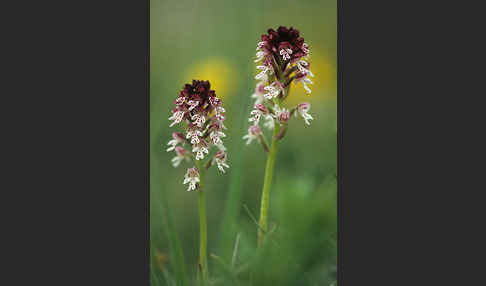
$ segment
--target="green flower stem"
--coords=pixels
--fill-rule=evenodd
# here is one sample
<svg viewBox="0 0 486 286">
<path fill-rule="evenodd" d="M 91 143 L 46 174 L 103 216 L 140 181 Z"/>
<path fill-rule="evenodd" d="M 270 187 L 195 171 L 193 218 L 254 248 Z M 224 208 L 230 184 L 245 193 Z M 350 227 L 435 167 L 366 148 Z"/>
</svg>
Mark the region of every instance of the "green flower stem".
<svg viewBox="0 0 486 286">
<path fill-rule="evenodd" d="M 261 201 L 260 219 L 259 223 L 260 227 L 258 231 L 258 246 L 261 247 L 264 237 L 264 235 L 267 230 L 267 226 L 269 203 L 269 197 L 271 186 L 276 157 L 278 144 L 278 135 L 280 131 L 280 126 L 278 122 L 276 122 L 273 132 L 272 139 L 272 144 L 267 159 L 263 187 Z"/>
<path fill-rule="evenodd" d="M 207 255 L 207 223 L 206 206 L 205 193 L 203 189 L 204 183 L 205 169 L 202 164 L 198 162 L 197 165 L 200 178 L 199 187 L 197 190 L 198 196 L 199 211 L 200 227 L 200 238 L 199 261 L 199 269 L 202 273 L 202 285 L 207 285 L 208 278 Z"/>
</svg>

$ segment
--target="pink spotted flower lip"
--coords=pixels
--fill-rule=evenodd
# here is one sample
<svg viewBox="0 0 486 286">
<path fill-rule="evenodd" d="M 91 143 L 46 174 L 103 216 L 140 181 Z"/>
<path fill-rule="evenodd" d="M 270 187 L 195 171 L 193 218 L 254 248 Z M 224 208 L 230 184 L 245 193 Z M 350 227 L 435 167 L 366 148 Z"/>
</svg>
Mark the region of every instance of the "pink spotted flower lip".
<svg viewBox="0 0 486 286">
<path fill-rule="evenodd" d="M 189 168 L 186 173 L 183 183 L 184 184 L 189 184 L 187 191 L 195 190 L 197 186 L 197 185 L 200 181 L 200 176 L 197 168 L 192 167 L 194 168 Z"/>
</svg>

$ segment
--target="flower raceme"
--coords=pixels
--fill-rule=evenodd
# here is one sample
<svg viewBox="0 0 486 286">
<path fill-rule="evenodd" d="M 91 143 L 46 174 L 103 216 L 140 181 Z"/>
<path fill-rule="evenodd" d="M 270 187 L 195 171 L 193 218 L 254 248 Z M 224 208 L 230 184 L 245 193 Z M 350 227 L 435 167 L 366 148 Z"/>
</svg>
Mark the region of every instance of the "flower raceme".
<svg viewBox="0 0 486 286">
<path fill-rule="evenodd" d="M 207 164 L 203 164 L 204 168 L 209 168 L 212 164 L 217 164 L 219 170 L 224 173 L 224 168 L 230 168 L 226 163 L 227 157 L 222 139 L 227 136 L 222 132 L 226 128 L 223 123 L 225 119 L 224 114 L 225 110 L 222 106 L 222 100 L 217 97 L 214 90 L 211 90 L 209 81 L 193 80 L 192 84 L 185 84 L 179 95 L 174 102 L 175 105 L 169 118 L 172 122 L 169 127 L 179 124 L 183 125 L 184 131 L 172 133 L 173 139 L 168 142 L 167 152 L 175 151 L 176 155 L 172 160 L 173 166 L 177 168 L 183 160 L 189 161 L 193 159 L 195 163 L 208 157 L 210 149 L 214 147 L 218 150 L 209 160 Z M 194 167 L 188 169 L 184 180 L 184 184 L 189 183 L 188 191 L 197 189 L 200 178 L 200 171 Z M 191 147 L 190 151 L 184 148 L 185 143 Z"/>
<path fill-rule="evenodd" d="M 179 124 L 184 130 L 181 132 L 174 132 L 172 135 L 173 139 L 169 141 L 167 151 L 175 151 L 176 155 L 172 160 L 173 167 L 178 167 L 183 160 L 189 161 L 192 159 L 195 166 L 187 169 L 183 182 L 184 185 L 188 184 L 188 191 L 197 190 L 199 210 L 200 241 L 198 270 L 200 271 L 201 285 L 208 285 L 209 274 L 207 260 L 207 221 L 205 197 L 205 185 L 204 181 L 206 169 L 210 168 L 212 165 L 216 165 L 219 170 L 224 173 L 229 166 L 226 162 L 227 156 L 223 143 L 222 138 L 227 137 L 222 130 L 226 129 L 223 123 L 225 119 L 225 110 L 222 106 L 222 101 L 216 96 L 215 91 L 210 89 L 210 85 L 209 81 L 192 80 L 192 84 L 185 84 L 179 95 L 174 102 L 175 106 L 169 119 L 171 122 L 170 127 Z M 210 157 L 210 150 L 213 146 L 218 150 Z M 187 144 L 191 150 L 185 149 L 184 144 Z M 210 158 L 203 162 L 206 157 Z"/>
<path fill-rule="evenodd" d="M 266 34 L 261 36 L 261 40 L 257 45 L 256 62 L 257 74 L 254 79 L 259 80 L 252 96 L 255 100 L 254 108 L 250 113 L 248 133 L 242 138 L 247 140 L 246 144 L 250 144 L 254 140 L 258 141 L 268 153 L 261 199 L 260 215 L 258 233 L 258 246 L 262 246 L 264 234 L 267 230 L 268 213 L 271 187 L 279 140 L 285 136 L 289 121 L 293 115 L 300 116 L 304 119 L 305 124 L 309 125 L 313 118 L 309 113 L 310 103 L 304 102 L 288 110 L 283 104 L 289 94 L 291 82 L 301 83 L 304 89 L 310 94 L 313 74 L 310 69 L 310 65 L 308 61 L 310 50 L 297 29 L 280 26 L 277 30 L 269 29 Z M 259 126 L 261 119 L 264 119 L 263 126 L 273 130 L 270 146 L 268 145 L 264 135 Z"/>
<path fill-rule="evenodd" d="M 289 94 L 290 84 L 294 81 L 302 84 L 303 88 L 310 94 L 311 90 L 309 86 L 313 82 L 310 78 L 314 76 L 310 69 L 310 64 L 308 61 L 310 54 L 309 46 L 304 42 L 304 38 L 300 37 L 300 33 L 297 29 L 280 26 L 277 30 L 269 29 L 266 34 L 261 36 L 261 40 L 257 45 L 256 59 L 258 74 L 254 77 L 259 81 L 252 96 L 255 99 L 254 108 L 251 112 L 248 121 L 254 126 L 258 126 L 262 117 L 265 121 L 262 126 L 273 130 L 276 124 L 286 127 L 288 122 L 293 115 L 302 117 L 307 125 L 311 125 L 309 121 L 313 119 L 308 112 L 310 108 L 310 103 L 306 102 L 301 103 L 289 110 L 283 107 L 283 103 Z M 242 139 L 247 139 L 247 144 L 262 135 L 255 135 L 256 128 L 250 127 L 246 136 Z"/>
</svg>

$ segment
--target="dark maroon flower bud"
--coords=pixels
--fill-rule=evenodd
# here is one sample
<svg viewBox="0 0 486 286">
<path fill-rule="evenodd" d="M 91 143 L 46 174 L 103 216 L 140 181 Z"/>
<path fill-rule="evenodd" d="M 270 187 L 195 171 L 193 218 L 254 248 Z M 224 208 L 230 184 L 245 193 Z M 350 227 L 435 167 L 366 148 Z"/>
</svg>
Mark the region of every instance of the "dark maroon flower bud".
<svg viewBox="0 0 486 286">
<path fill-rule="evenodd" d="M 299 59 L 309 54 L 308 46 L 304 43 L 304 39 L 300 35 L 299 31 L 292 27 L 288 28 L 281 25 L 276 31 L 272 29 L 268 29 L 267 34 L 261 36 L 261 41 L 258 45 L 258 48 L 264 51 L 271 52 L 277 63 L 282 62 L 280 61 L 286 62 L 290 61 L 294 62 Z"/>
</svg>

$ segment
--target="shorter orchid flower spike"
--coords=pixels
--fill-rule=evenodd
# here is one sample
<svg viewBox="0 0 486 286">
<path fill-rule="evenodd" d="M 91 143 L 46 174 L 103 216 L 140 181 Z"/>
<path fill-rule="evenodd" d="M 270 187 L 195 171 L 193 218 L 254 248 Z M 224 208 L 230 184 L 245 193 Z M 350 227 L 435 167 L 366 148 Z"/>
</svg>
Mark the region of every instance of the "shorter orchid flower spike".
<svg viewBox="0 0 486 286">
<path fill-rule="evenodd" d="M 177 97 L 174 101 L 174 108 L 169 118 L 171 127 L 184 122 L 183 132 L 172 132 L 172 139 L 168 143 L 167 152 L 175 151 L 176 155 L 171 161 L 174 167 L 178 167 L 182 161 L 189 161 L 192 159 L 196 162 L 203 160 L 208 156 L 212 147 L 216 147 L 216 155 L 209 160 L 207 164 L 201 163 L 204 166 L 210 167 L 213 158 L 218 165 L 218 169 L 224 171 L 224 167 L 228 168 L 223 140 L 226 136 L 223 130 L 226 129 L 223 123 L 225 117 L 221 99 L 217 97 L 215 91 L 211 89 L 209 81 L 192 80 L 192 84 L 185 84 Z M 184 184 L 189 183 L 189 190 L 194 190 L 200 179 L 199 174 L 204 169 L 189 168 L 185 177 Z M 189 146 L 187 149 L 183 147 L 187 142 Z"/>
</svg>

